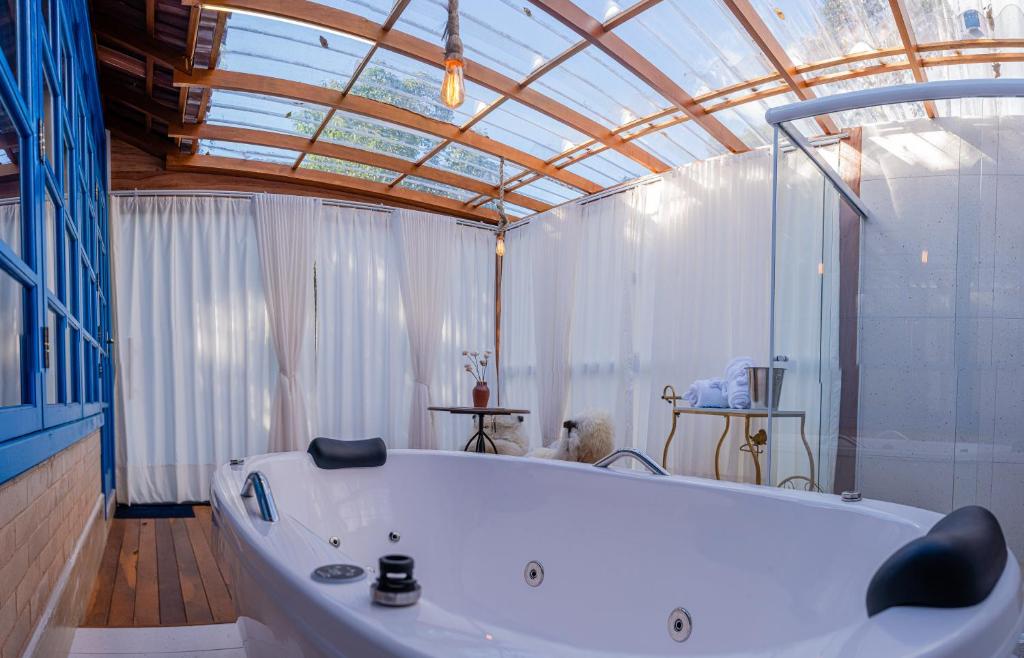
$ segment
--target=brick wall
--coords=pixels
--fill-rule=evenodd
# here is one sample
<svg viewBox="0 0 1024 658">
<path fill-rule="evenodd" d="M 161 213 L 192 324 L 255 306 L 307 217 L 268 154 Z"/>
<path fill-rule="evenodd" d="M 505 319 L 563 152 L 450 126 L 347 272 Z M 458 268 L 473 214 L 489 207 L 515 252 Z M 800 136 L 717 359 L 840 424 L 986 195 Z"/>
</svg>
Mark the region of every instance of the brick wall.
<svg viewBox="0 0 1024 658">
<path fill-rule="evenodd" d="M 0 485 L 0 658 L 13 658 L 21 654 L 41 617 L 56 583 L 85 527 L 100 492 L 100 443 L 97 431 L 18 477 Z"/>
</svg>

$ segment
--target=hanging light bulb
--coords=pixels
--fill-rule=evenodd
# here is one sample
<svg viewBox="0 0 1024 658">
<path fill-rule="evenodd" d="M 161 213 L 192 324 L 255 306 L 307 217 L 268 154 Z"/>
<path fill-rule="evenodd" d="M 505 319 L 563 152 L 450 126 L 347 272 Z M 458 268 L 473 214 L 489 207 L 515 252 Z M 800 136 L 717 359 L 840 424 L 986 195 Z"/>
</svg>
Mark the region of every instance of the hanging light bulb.
<svg viewBox="0 0 1024 658">
<path fill-rule="evenodd" d="M 498 233 L 496 243 L 496 247 L 495 252 L 497 256 L 502 257 L 505 255 L 505 244 L 504 233 Z"/>
<path fill-rule="evenodd" d="M 458 8 L 458 0 L 448 0 L 448 18 L 445 29 L 444 38 L 445 36 L 444 76 L 441 87 L 441 100 L 448 107 L 454 109 L 462 105 L 465 99 L 463 45 L 461 41 Z"/>
</svg>

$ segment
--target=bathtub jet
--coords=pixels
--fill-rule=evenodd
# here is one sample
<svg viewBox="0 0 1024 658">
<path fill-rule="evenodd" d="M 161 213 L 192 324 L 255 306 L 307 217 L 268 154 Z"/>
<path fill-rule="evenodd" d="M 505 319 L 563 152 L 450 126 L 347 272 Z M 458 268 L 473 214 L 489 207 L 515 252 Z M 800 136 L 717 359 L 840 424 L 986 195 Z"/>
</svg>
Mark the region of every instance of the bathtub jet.
<svg viewBox="0 0 1024 658">
<path fill-rule="evenodd" d="M 324 468 L 308 453 L 284 453 L 248 458 L 244 467 L 218 469 L 212 482 L 216 551 L 231 583 L 249 658 L 410 656 L 463 657 L 760 656 L 866 658 L 917 656 L 960 658 L 1010 655 L 1024 623 L 1018 559 L 1005 549 L 985 553 L 996 540 L 976 535 L 993 529 L 978 511 L 966 522 L 915 508 L 867 500 L 851 505 L 834 496 L 560 462 L 451 452 L 394 450 L 370 466 L 344 468 L 324 457 L 331 449 L 317 451 Z M 409 608 L 375 605 L 368 584 L 382 577 L 378 558 L 395 553 L 398 532 L 402 554 L 414 557 L 420 600 Z M 265 521 L 256 500 L 238 495 L 249 472 L 258 471 L 273 488 L 278 520 Z M 365 568 L 368 578 L 346 583 L 317 582 L 309 574 L 328 563 Z M 922 563 L 913 555 L 940 556 L 936 563 Z"/>
</svg>

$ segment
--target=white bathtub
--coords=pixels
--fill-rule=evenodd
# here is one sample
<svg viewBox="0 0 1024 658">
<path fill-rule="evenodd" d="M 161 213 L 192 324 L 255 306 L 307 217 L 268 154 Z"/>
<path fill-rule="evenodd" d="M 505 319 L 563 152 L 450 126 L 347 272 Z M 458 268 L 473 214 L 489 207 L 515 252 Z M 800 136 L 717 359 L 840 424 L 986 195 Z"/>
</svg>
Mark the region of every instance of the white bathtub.
<svg viewBox="0 0 1024 658">
<path fill-rule="evenodd" d="M 864 593 L 875 570 L 896 548 L 926 532 L 941 515 L 907 507 L 871 501 L 844 504 L 835 497 L 695 479 L 609 471 L 592 466 L 458 453 L 391 450 L 386 465 L 377 468 L 320 470 L 305 452 L 250 458 L 242 467 L 221 467 L 214 477 L 212 497 L 218 555 L 230 581 L 249 657 L 322 656 L 552 657 L 557 656 L 716 656 L 852 657 L 941 656 L 967 658 L 1009 655 L 1022 626 L 1021 575 L 1012 553 L 996 586 L 982 604 L 958 609 L 892 608 L 868 619 Z M 369 588 L 376 575 L 350 584 L 320 584 L 310 577 L 315 568 L 330 563 L 351 563 L 374 569 L 380 556 L 391 552 L 413 556 L 423 598 L 411 608 L 387 608 L 371 604 Z M 262 521 L 254 499 L 239 497 L 245 476 L 255 469 L 267 475 L 280 514 L 277 522 Z M 669 614 L 681 606 L 692 615 L 692 635 L 682 644 L 669 637 Z M 533 559 L 543 564 L 544 580 L 538 588 L 526 585 L 523 568 Z"/>
</svg>

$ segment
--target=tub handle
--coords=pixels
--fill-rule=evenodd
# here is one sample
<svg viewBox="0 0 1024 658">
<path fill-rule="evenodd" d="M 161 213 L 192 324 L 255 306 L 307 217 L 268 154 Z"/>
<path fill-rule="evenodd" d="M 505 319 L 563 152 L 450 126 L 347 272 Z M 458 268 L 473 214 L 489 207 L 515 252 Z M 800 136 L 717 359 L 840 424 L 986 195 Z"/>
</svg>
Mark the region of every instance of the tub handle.
<svg viewBox="0 0 1024 658">
<path fill-rule="evenodd" d="M 641 451 L 627 448 L 617 450 L 602 458 L 594 464 L 595 467 L 607 469 L 613 463 L 624 457 L 631 457 L 642 464 L 652 475 L 667 476 L 671 474 L 667 471 L 657 464 Z"/>
<path fill-rule="evenodd" d="M 246 498 L 251 497 L 255 494 L 260 511 L 261 518 L 267 522 L 275 522 L 279 519 L 275 501 L 267 478 L 261 471 L 252 471 L 248 475 L 240 493 L 241 496 Z"/>
</svg>

